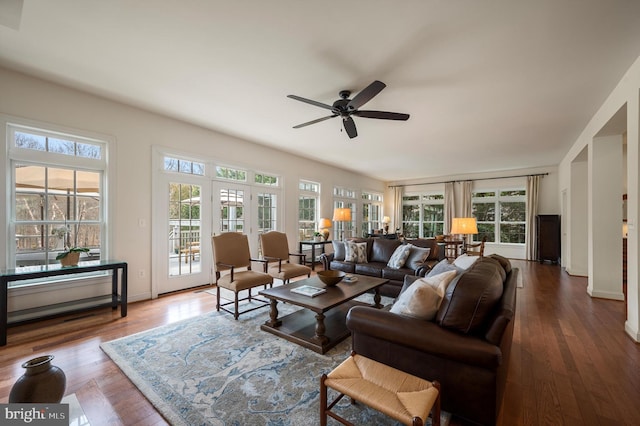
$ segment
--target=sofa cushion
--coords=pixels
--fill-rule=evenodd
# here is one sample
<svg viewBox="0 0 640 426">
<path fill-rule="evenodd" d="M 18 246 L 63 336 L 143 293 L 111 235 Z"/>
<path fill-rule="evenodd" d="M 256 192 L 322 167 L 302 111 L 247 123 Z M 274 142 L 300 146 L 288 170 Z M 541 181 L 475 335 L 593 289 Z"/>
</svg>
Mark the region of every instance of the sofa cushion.
<svg viewBox="0 0 640 426">
<path fill-rule="evenodd" d="M 402 242 L 399 240 L 392 240 L 384 238 L 374 238 L 372 242 L 372 247 L 370 256 L 369 260 L 373 262 L 383 262 L 386 264 L 392 256 L 394 252 L 398 246 L 402 245 Z"/>
<path fill-rule="evenodd" d="M 332 241 L 334 253 L 334 255 L 333 259 L 337 261 L 344 261 L 345 259 L 345 245 L 343 241 L 334 241 L 336 240 Z"/>
<path fill-rule="evenodd" d="M 407 242 L 417 247 L 427 248 L 431 249 L 430 250 L 429 256 L 427 260 L 438 260 L 439 257 L 437 241 L 433 238 L 417 238 L 413 239 L 407 240 Z"/>
<path fill-rule="evenodd" d="M 454 270 L 460 273 L 465 271 L 461 268 L 459 268 L 450 262 L 446 259 L 443 260 L 436 264 L 429 272 L 426 276 L 432 276 L 440 274 L 449 271 Z"/>
<path fill-rule="evenodd" d="M 394 269 L 398 269 L 404 266 L 406 261 L 409 256 L 411 249 L 410 245 L 399 245 L 395 250 L 389 260 L 387 266 Z"/>
<path fill-rule="evenodd" d="M 507 274 L 512 270 L 511 262 L 507 258 L 497 254 L 492 254 L 487 257 L 497 260 L 502 266 L 505 271 L 506 275 Z"/>
<path fill-rule="evenodd" d="M 386 264 L 378 262 L 370 262 L 368 263 L 361 263 L 355 264 L 355 273 L 365 275 L 377 277 L 382 277 L 382 271 L 386 266 Z"/>
<path fill-rule="evenodd" d="M 359 263 L 367 263 L 367 246 L 365 242 L 359 242 L 347 241 L 345 244 L 345 261 Z"/>
<path fill-rule="evenodd" d="M 333 260 L 330 264 L 330 269 L 343 271 L 349 273 L 355 273 L 355 263 L 343 261 L 335 260 Z"/>
<path fill-rule="evenodd" d="M 421 266 L 426 262 L 432 249 L 428 248 L 417 247 L 411 244 L 407 244 L 410 248 L 410 252 L 408 257 L 405 263 L 405 267 L 410 269 L 415 270 Z"/>
<path fill-rule="evenodd" d="M 453 264 L 458 267 L 465 270 L 472 266 L 480 257 L 478 256 L 472 256 L 465 254 L 463 254 L 459 256 L 454 260 Z"/>
<path fill-rule="evenodd" d="M 475 264 L 460 277 L 457 281 L 449 286 L 436 316 L 436 321 L 440 326 L 467 334 L 472 334 L 481 330 L 487 318 L 491 315 L 492 311 L 502 296 L 503 288 L 502 268 L 497 261 L 482 261 Z"/>
<path fill-rule="evenodd" d="M 395 281 L 403 282 L 406 275 L 414 276 L 414 270 L 409 269 L 405 268 L 396 269 L 385 266 L 382 270 L 382 278 L 384 278 Z"/>
<path fill-rule="evenodd" d="M 435 317 L 448 285 L 456 275 L 456 271 L 450 271 L 434 276 L 421 278 L 415 281 L 406 291 L 401 294 L 391 308 L 390 312 L 430 321 Z"/>
</svg>

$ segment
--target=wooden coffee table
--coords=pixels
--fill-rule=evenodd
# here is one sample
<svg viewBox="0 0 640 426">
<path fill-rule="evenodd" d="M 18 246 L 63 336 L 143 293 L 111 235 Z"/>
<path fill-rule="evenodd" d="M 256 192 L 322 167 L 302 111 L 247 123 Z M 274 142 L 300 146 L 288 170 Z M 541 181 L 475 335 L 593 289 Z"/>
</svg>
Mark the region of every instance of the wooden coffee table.
<svg viewBox="0 0 640 426">
<path fill-rule="evenodd" d="M 380 286 L 388 282 L 388 279 L 370 277 L 361 275 L 353 275 L 359 279 L 352 283 L 339 282 L 337 286 L 328 287 L 316 276 L 277 287 L 262 290 L 258 293 L 270 300 L 270 318 L 262 325 L 261 329 L 322 354 L 326 353 L 330 349 L 349 336 L 350 332 L 346 326 L 346 314 L 351 307 L 358 305 L 367 305 L 353 299 L 371 290 L 375 290 L 373 307 L 381 308 L 379 290 Z M 292 288 L 299 287 L 305 285 L 310 285 L 315 287 L 326 288 L 326 293 L 311 297 L 291 292 Z M 277 302 L 283 302 L 305 308 L 278 319 Z"/>
</svg>

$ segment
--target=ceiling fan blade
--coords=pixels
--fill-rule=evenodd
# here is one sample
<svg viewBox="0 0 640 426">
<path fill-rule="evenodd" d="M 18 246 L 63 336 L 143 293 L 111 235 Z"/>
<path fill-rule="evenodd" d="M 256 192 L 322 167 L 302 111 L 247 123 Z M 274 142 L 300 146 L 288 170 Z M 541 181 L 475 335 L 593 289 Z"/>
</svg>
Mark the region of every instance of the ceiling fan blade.
<svg viewBox="0 0 640 426">
<path fill-rule="evenodd" d="M 355 123 L 351 117 L 347 117 L 343 118 L 343 124 L 345 129 L 347 133 L 350 138 L 354 138 L 357 136 L 357 132 L 356 128 Z"/>
<path fill-rule="evenodd" d="M 319 102 L 294 95 L 287 95 L 287 97 L 296 100 L 316 106 L 327 109 L 334 111 L 334 107 L 330 105 Z"/>
<path fill-rule="evenodd" d="M 292 127 L 295 129 L 296 129 L 310 125 L 321 122 L 334 117 L 339 116 L 336 114 L 335 114 L 328 116 L 324 117 L 314 120 L 307 122 L 294 126 Z"/>
<path fill-rule="evenodd" d="M 386 85 L 380 81 L 376 80 L 360 92 L 349 102 L 347 106 L 348 110 L 355 110 L 366 103 L 370 100 L 386 87 Z"/>
<path fill-rule="evenodd" d="M 394 120 L 400 120 L 405 121 L 409 119 L 410 115 L 408 114 L 392 112 L 380 111 L 366 110 L 361 111 L 354 111 L 352 114 L 359 117 L 379 119 Z"/>
</svg>

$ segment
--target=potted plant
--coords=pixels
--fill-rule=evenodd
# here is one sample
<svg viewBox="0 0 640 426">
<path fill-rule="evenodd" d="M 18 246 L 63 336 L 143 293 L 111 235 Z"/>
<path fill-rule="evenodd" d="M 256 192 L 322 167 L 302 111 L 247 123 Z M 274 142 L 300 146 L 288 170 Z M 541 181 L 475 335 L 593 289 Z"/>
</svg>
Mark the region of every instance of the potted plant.
<svg viewBox="0 0 640 426">
<path fill-rule="evenodd" d="M 314 232 L 314 240 L 317 241 L 323 241 L 324 239 L 324 237 L 322 233 L 318 232 Z"/>
<path fill-rule="evenodd" d="M 52 234 L 56 235 L 59 239 L 61 237 L 65 240 L 64 251 L 60 252 L 56 257 L 60 262 L 63 267 L 73 266 L 77 266 L 79 261 L 80 253 L 89 251 L 89 249 L 84 247 L 78 247 L 77 245 L 78 233 L 80 225 L 80 221 L 83 219 L 81 214 L 80 220 L 76 225 L 76 231 L 74 237 L 74 246 L 68 246 L 66 239 L 70 231 L 65 219 L 65 225 L 52 231 Z"/>
<path fill-rule="evenodd" d="M 56 256 L 56 260 L 59 260 L 62 266 L 77 266 L 79 261 L 80 253 L 89 251 L 89 249 L 84 247 L 71 247 L 67 248 Z"/>
</svg>

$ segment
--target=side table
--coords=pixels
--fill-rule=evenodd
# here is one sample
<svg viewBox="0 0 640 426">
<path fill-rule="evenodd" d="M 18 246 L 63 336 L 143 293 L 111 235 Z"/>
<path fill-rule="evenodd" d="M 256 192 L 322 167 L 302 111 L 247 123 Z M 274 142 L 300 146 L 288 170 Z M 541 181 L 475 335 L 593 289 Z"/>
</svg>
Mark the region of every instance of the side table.
<svg viewBox="0 0 640 426">
<path fill-rule="evenodd" d="M 325 244 L 330 244 L 333 242 L 330 240 L 324 240 L 322 241 L 299 241 L 299 252 L 302 253 L 304 245 L 311 246 L 311 262 L 310 260 L 312 270 L 315 270 L 315 264 L 320 262 L 316 262 L 316 248 L 318 245 L 321 249 L 321 251 L 318 255 L 325 253 Z M 309 261 L 306 262 L 309 263 Z"/>
</svg>

